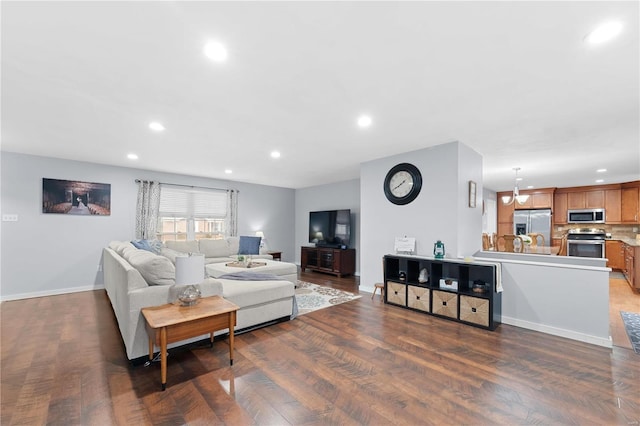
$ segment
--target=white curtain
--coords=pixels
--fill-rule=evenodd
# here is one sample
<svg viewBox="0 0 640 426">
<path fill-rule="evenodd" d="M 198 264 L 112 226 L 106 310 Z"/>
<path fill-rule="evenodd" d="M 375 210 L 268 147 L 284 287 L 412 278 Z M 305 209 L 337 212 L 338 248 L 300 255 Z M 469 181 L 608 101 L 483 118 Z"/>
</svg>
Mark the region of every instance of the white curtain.
<svg viewBox="0 0 640 426">
<path fill-rule="evenodd" d="M 235 190 L 228 190 L 228 199 L 227 222 L 226 226 L 227 232 L 227 236 L 237 236 L 237 221 L 238 199 L 238 195 L 239 191 Z"/>
<path fill-rule="evenodd" d="M 138 180 L 138 194 L 136 210 L 136 239 L 155 239 L 157 227 L 160 196 L 160 182 L 146 181 Z"/>
</svg>

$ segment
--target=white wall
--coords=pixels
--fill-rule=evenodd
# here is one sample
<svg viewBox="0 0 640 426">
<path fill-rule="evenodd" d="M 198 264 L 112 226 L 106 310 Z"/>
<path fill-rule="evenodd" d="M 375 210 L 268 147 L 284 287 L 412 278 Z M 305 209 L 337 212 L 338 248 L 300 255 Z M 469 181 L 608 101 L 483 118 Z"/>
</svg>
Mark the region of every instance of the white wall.
<svg viewBox="0 0 640 426">
<path fill-rule="evenodd" d="M 356 179 L 337 183 L 305 188 L 296 190 L 295 199 L 295 255 L 296 263 L 300 265 L 300 247 L 309 245 L 308 235 L 309 227 L 309 211 L 347 209 L 351 209 L 351 243 L 350 248 L 356 249 L 356 276 L 360 270 L 360 191 L 360 180 Z"/>
<path fill-rule="evenodd" d="M 361 165 L 361 191 L 360 290 L 372 291 L 375 282 L 383 282 L 382 257 L 393 252 L 395 237 L 402 236 L 417 237 L 416 254 L 432 256 L 434 242 L 441 239 L 446 247 L 447 255 L 454 257 L 471 255 L 481 247 L 482 212 L 481 208 L 482 180 L 482 160 L 480 155 L 459 142 L 446 144 L 368 162 Z M 420 169 L 423 180 L 422 192 L 412 203 L 402 206 L 394 205 L 387 200 L 383 192 L 383 185 L 386 174 L 392 167 L 401 162 L 412 163 Z M 468 180 L 477 182 L 478 203 L 476 208 L 468 208 Z"/>
<path fill-rule="evenodd" d="M 254 235 L 256 230 L 263 230 L 271 248 L 283 250 L 283 261 L 294 261 L 294 208 L 295 190 L 289 189 L 119 167 L 2 152 L 1 161 L 1 205 L 3 214 L 18 214 L 18 222 L 1 222 L 1 265 L 0 298 L 7 299 L 68 292 L 102 287 L 102 273 L 96 269 L 101 262 L 102 249 L 112 240 L 130 240 L 135 238 L 135 208 L 137 193 L 136 179 L 149 179 L 163 182 L 198 186 L 239 189 L 239 202 L 238 230 L 240 235 Z M 74 180 L 111 184 L 111 215 L 103 217 L 95 216 L 74 216 L 42 213 L 42 178 Z"/>
</svg>

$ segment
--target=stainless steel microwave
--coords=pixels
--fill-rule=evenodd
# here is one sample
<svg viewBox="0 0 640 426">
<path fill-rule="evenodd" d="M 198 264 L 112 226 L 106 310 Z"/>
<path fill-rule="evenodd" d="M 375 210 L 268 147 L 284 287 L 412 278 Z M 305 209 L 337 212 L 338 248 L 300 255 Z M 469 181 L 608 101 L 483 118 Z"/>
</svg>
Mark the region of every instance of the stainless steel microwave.
<svg viewBox="0 0 640 426">
<path fill-rule="evenodd" d="M 582 209 L 576 210 L 572 209 L 568 211 L 568 223 L 605 223 L 605 209 Z"/>
</svg>

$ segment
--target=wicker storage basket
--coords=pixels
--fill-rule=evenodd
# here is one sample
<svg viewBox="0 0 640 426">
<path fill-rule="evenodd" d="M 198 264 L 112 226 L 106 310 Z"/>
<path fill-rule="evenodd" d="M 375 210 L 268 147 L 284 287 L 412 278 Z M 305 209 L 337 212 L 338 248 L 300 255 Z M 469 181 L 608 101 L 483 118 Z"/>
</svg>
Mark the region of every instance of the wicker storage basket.
<svg viewBox="0 0 640 426">
<path fill-rule="evenodd" d="M 489 325 L 489 300 L 475 297 L 460 295 L 460 320 L 488 327 Z"/>
<path fill-rule="evenodd" d="M 430 292 L 428 288 L 413 286 L 409 285 L 407 289 L 407 306 L 411 308 L 420 310 L 426 312 L 430 312 Z"/>
<path fill-rule="evenodd" d="M 398 283 L 388 281 L 386 290 L 385 295 L 387 299 L 387 302 L 404 306 L 406 306 L 406 285 Z"/>
<path fill-rule="evenodd" d="M 457 307 L 458 305 L 457 294 L 445 291 L 434 290 L 432 295 L 433 299 L 433 306 L 432 313 L 445 316 L 452 318 L 457 318 Z"/>
</svg>

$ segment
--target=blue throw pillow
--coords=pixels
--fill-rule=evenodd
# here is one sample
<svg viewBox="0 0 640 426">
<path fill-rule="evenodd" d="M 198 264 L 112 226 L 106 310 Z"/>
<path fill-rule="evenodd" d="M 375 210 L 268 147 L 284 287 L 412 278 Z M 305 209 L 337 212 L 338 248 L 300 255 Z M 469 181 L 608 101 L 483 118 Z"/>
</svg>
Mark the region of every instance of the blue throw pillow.
<svg viewBox="0 0 640 426">
<path fill-rule="evenodd" d="M 249 236 L 239 236 L 239 250 L 238 254 L 245 255 L 258 255 L 261 241 L 261 237 Z"/>
<path fill-rule="evenodd" d="M 132 245 L 138 249 L 146 250 L 159 255 L 160 250 L 162 247 L 162 243 L 157 240 L 150 240 L 140 239 L 131 241 Z"/>
</svg>

